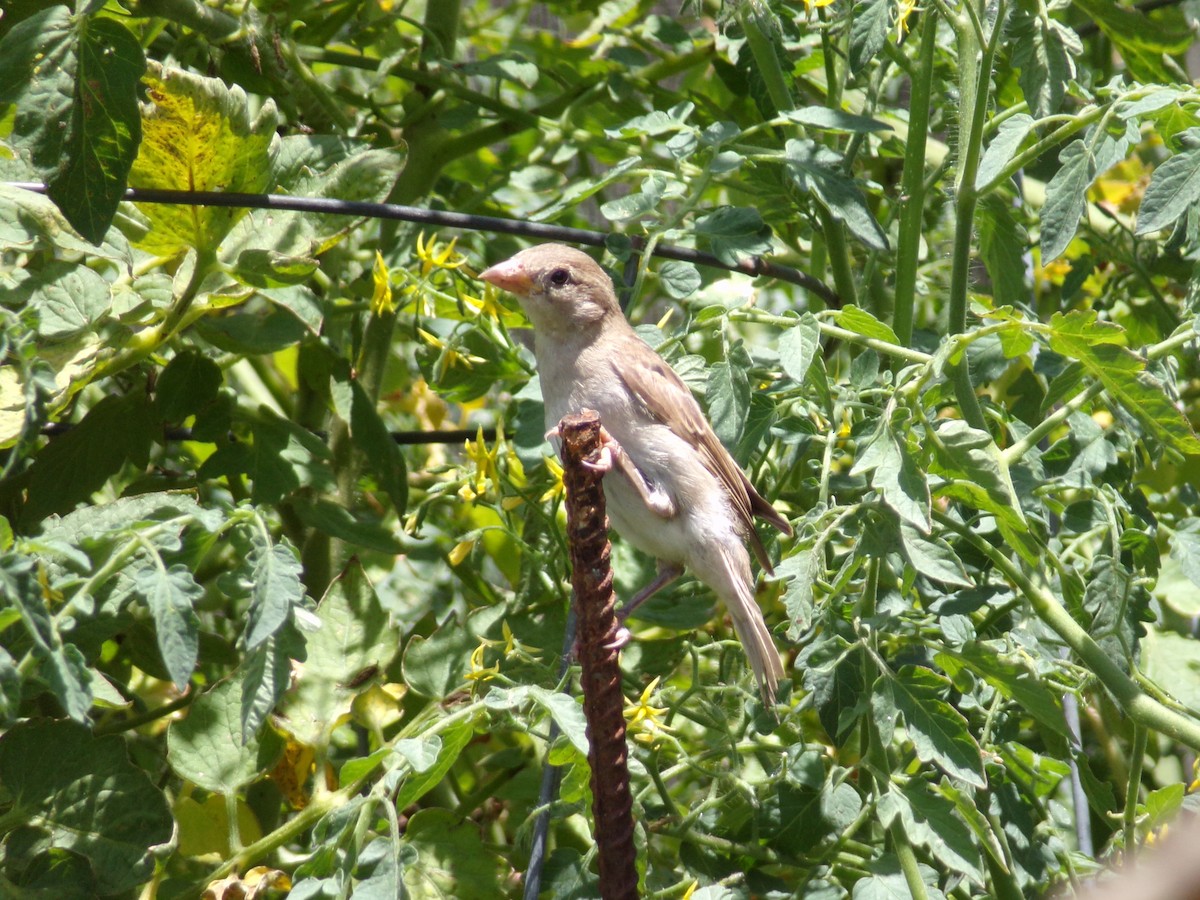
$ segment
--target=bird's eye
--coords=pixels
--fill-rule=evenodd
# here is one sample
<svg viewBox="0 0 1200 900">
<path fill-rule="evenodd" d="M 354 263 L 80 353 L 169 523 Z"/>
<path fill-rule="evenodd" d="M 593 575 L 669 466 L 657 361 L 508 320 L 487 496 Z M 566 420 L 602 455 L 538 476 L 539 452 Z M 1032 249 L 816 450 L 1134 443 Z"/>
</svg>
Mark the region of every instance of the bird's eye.
<svg viewBox="0 0 1200 900">
<path fill-rule="evenodd" d="M 548 279 L 551 284 L 557 287 L 561 287 L 567 284 L 570 280 L 570 274 L 566 268 L 557 268 L 551 272 Z"/>
</svg>

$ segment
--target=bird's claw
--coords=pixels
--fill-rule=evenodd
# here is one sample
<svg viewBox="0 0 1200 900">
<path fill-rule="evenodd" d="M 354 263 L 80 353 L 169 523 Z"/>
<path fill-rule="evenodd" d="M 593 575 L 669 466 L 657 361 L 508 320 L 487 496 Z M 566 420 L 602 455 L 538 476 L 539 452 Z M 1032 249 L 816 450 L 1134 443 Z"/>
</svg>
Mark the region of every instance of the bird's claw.
<svg viewBox="0 0 1200 900">
<path fill-rule="evenodd" d="M 628 628 L 621 626 L 618 627 L 611 641 L 601 645 L 604 650 L 609 651 L 614 651 L 619 650 L 631 642 L 632 636 Z"/>
<path fill-rule="evenodd" d="M 612 452 L 608 446 L 602 446 L 596 453 L 595 460 L 581 460 L 581 464 L 586 468 L 594 472 L 602 474 L 611 471 L 614 465 L 614 461 Z"/>
</svg>

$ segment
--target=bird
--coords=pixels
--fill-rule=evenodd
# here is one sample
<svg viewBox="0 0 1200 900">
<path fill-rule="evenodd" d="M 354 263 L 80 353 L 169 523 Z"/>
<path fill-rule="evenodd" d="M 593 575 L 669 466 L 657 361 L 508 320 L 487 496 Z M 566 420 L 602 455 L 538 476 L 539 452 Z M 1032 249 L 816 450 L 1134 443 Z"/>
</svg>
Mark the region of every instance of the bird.
<svg viewBox="0 0 1200 900">
<path fill-rule="evenodd" d="M 478 277 L 516 296 L 533 329 L 535 358 L 544 402 L 546 427 L 552 431 L 563 416 L 589 409 L 599 412 L 604 452 L 611 468 L 602 481 L 610 524 L 620 537 L 658 562 L 658 576 L 623 607 L 623 616 L 687 570 L 713 591 L 726 607 L 767 706 L 774 704 L 784 669 L 756 599 L 747 541 L 765 570 L 771 572 L 769 559 L 752 523 L 759 516 L 789 537 L 792 526 L 756 489 L 720 441 L 688 387 L 670 365 L 637 335 L 620 308 L 611 279 L 587 253 L 558 243 L 534 245 L 483 271 Z"/>
</svg>

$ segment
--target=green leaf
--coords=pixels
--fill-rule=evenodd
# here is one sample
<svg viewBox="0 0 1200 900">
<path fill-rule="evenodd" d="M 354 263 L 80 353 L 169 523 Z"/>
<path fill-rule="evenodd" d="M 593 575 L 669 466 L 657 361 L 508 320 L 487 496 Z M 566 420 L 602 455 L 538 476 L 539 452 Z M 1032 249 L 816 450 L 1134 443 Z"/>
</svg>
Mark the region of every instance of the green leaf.
<svg viewBox="0 0 1200 900">
<path fill-rule="evenodd" d="M 943 538 L 923 533 L 919 529 L 906 522 L 899 522 L 899 529 L 902 551 L 905 558 L 918 572 L 926 577 L 952 587 L 970 587 L 974 584 L 969 577 L 963 564 L 950 545 Z"/>
<path fill-rule="evenodd" d="M 1196 586 L 1200 588 L 1200 519 L 1190 518 L 1179 521 L 1171 537 L 1170 557 L 1177 561 L 1183 574 Z"/>
<path fill-rule="evenodd" d="M 917 755 L 923 762 L 936 764 L 949 776 L 980 788 L 986 787 L 981 751 L 968 729 L 966 719 L 941 696 L 951 688 L 949 682 L 929 669 L 910 665 L 902 668 L 896 677 L 880 676 L 871 693 L 871 707 L 886 741 L 891 732 L 891 725 L 898 715 L 903 717 L 907 733 Z"/>
<path fill-rule="evenodd" d="M 695 108 L 694 103 L 684 102 L 672 107 L 669 111 L 655 110 L 647 114 L 631 119 L 616 129 L 606 129 L 605 133 L 609 138 L 622 139 L 641 136 L 657 136 L 690 127 L 685 123 Z"/>
<path fill-rule="evenodd" d="M 1029 294 L 1026 284 L 1025 252 L 1027 248 L 1028 238 L 1023 227 L 1014 218 L 1011 207 L 1002 197 L 990 193 L 980 202 L 977 213 L 977 226 L 980 254 L 992 283 L 993 296 L 997 305 L 1018 305 L 1027 301 Z"/>
<path fill-rule="evenodd" d="M 1067 146 L 1060 155 L 1061 166 L 1046 186 L 1046 199 L 1041 212 L 1041 256 L 1042 266 L 1048 264 L 1064 252 L 1075 234 L 1087 203 L 1086 193 L 1095 175 L 1094 158 L 1081 139 Z"/>
<path fill-rule="evenodd" d="M 788 614 L 789 626 L 787 635 L 792 641 L 797 641 L 811 628 L 814 612 L 813 586 L 816 579 L 821 573 L 821 560 L 812 548 L 799 552 L 781 561 L 776 568 L 776 576 L 787 583 L 787 587 L 783 599 Z"/>
<path fill-rule="evenodd" d="M 970 642 L 955 650 L 943 650 L 935 656 L 936 663 L 953 679 L 965 668 L 983 678 L 1007 699 L 1016 703 L 1021 711 L 1031 716 L 1039 725 L 1049 729 L 1064 737 L 1069 737 L 1059 696 L 1048 687 L 1034 667 L 1030 657 L 1019 652 L 1001 652 L 990 644 Z"/>
<path fill-rule="evenodd" d="M 64 645 L 58 630 L 58 623 L 50 616 L 35 570 L 33 559 L 7 553 L 0 557 L 0 610 L 8 613 L 14 608 L 17 615 L 10 618 L 21 622 L 32 646 L 33 655 L 39 665 L 36 673 L 47 683 L 67 714 L 76 721 L 86 721 L 92 704 L 91 675 L 79 650 L 74 645 Z"/>
<path fill-rule="evenodd" d="M 291 546 L 283 542 L 269 545 L 259 540 L 251 554 L 251 604 L 247 616 L 245 638 L 247 649 L 253 649 L 275 634 L 289 618 L 292 607 L 303 600 L 304 590 L 301 578 L 303 573 L 300 562 Z"/>
<path fill-rule="evenodd" d="M 95 738 L 87 727 L 72 722 L 43 720 L 19 724 L 0 737 L 0 779 L 11 805 L 5 814 L 9 828 L 23 823 L 22 849 L 29 856 L 53 849 L 69 851 L 85 859 L 102 897 L 131 892 L 149 878 L 154 868 L 155 848 L 171 840 L 173 822 L 165 798 L 144 771 L 130 762 L 123 740 L 115 736 Z M 16 862 L 11 855 L 5 861 L 6 871 Z"/>
<path fill-rule="evenodd" d="M 350 510 L 333 500 L 321 497 L 314 499 L 301 495 L 290 501 L 295 514 L 304 525 L 345 542 L 352 547 L 394 556 L 403 552 L 404 546 L 388 526 L 379 522 L 370 514 Z"/>
<path fill-rule="evenodd" d="M 579 700 L 559 691 L 553 691 L 535 686 L 519 686 L 511 689 L 492 688 L 484 700 L 489 709 L 516 710 L 528 699 L 540 706 L 548 713 L 574 747 L 583 757 L 587 756 L 589 746 L 586 730 L 586 721 Z"/>
<path fill-rule="evenodd" d="M 804 312 L 795 326 L 783 332 L 779 340 L 779 352 L 780 362 L 785 374 L 798 384 L 803 384 L 810 368 L 820 349 L 820 330 L 816 318 L 809 312 Z"/>
<path fill-rule="evenodd" d="M 705 397 L 714 431 L 719 439 L 729 448 L 736 445 L 744 427 L 750 404 L 749 359 L 739 344 L 730 350 L 730 359 L 714 364 L 709 372 Z"/>
<path fill-rule="evenodd" d="M 724 263 L 734 266 L 742 257 L 769 254 L 772 248 L 770 227 L 764 223 L 757 209 L 750 207 L 723 206 L 696 218 L 694 232 L 709 244 L 711 251 Z"/>
<path fill-rule="evenodd" d="M 269 99 L 253 117 L 246 95 L 240 87 L 229 88 L 220 79 L 208 78 L 150 63 L 145 79 L 148 102 L 142 106 L 143 139 L 129 178 L 131 186 L 150 189 L 191 190 L 260 193 L 269 187 L 272 157 L 277 150 L 275 105 Z M 149 230 L 135 243 L 143 249 L 164 256 L 174 256 L 190 248 L 203 253 L 214 253 L 233 226 L 246 212 L 245 208 L 144 204 L 138 208 L 149 223 Z"/>
<path fill-rule="evenodd" d="M 414 635 L 405 647 L 402 668 L 405 683 L 420 695 L 433 699 L 441 699 L 461 687 L 469 667 L 470 655 L 493 627 L 498 628 L 505 612 L 501 605 L 474 610 L 465 624 L 452 615 L 427 638 Z"/>
<path fill-rule="evenodd" d="M 441 783 L 462 752 L 474 735 L 474 728 L 471 720 L 461 720 L 439 731 L 441 746 L 436 763 L 419 772 L 415 771 L 406 778 L 399 788 L 395 800 L 398 808 L 406 808 L 419 800 L 434 787 Z"/>
<path fill-rule="evenodd" d="M 222 371 L 216 363 L 196 350 L 184 350 L 174 356 L 158 377 L 155 387 L 155 406 L 160 418 L 167 422 L 181 422 L 189 416 L 197 414 L 205 407 L 216 400 L 223 380 Z"/>
<path fill-rule="evenodd" d="M 396 514 L 402 517 L 405 512 L 408 498 L 407 472 L 403 455 L 373 403 L 358 380 L 352 378 L 350 382 L 351 400 L 349 430 L 357 448 L 364 456 L 369 470 L 392 501 Z"/>
<path fill-rule="evenodd" d="M 536 85 L 540 75 L 538 64 L 517 53 L 504 53 L 491 56 L 484 59 L 459 63 L 455 67 L 460 73 L 507 80 L 526 88 L 532 88 Z"/>
<path fill-rule="evenodd" d="M 452 810 L 433 808 L 419 811 L 409 819 L 403 841 L 417 849 L 419 856 L 417 863 L 404 868 L 404 896 L 417 900 L 442 900 L 449 897 L 494 897 L 497 886 L 503 883 L 510 870 L 510 863 L 485 845 L 481 838 L 479 827 L 473 822 L 465 821 Z"/>
<path fill-rule="evenodd" d="M 1021 113 L 1012 116 L 1003 121 L 989 142 L 978 168 L 975 186 L 977 190 L 981 190 L 1000 174 L 1012 159 L 1033 128 L 1034 120 L 1027 114 Z"/>
<path fill-rule="evenodd" d="M 53 6 L 17 23 L 0 43 L 0 108 L 14 103 L 13 145 L 24 154 L 48 186 L 48 194 L 79 233 L 96 245 L 101 242 L 118 208 L 141 136 L 137 102 L 138 81 L 146 65 L 139 40 L 115 18 L 70 15 L 64 6 Z"/>
<path fill-rule="evenodd" d="M 194 609 L 196 602 L 203 597 L 204 590 L 195 580 L 188 568 L 178 563 L 166 568 L 160 559 L 146 560 L 129 573 L 137 591 L 145 600 L 154 618 L 156 636 L 163 663 L 178 688 L 185 689 L 196 666 L 199 650 L 199 620 Z"/>
<path fill-rule="evenodd" d="M 1085 623 L 1094 639 L 1116 661 L 1126 668 L 1135 657 L 1140 634 L 1144 629 L 1142 623 L 1155 618 L 1150 610 L 1150 596 L 1143 586 L 1136 583 L 1133 573 L 1119 561 L 1109 556 L 1099 556 L 1094 559 L 1088 576 L 1083 605 L 1090 621 Z"/>
<path fill-rule="evenodd" d="M 937 497 L 953 497 L 973 508 L 992 515 L 1004 539 L 1031 565 L 1037 565 L 1041 558 L 1042 544 L 1038 537 L 1032 533 L 1021 506 L 1007 466 L 1000 451 L 988 433 L 972 428 L 961 420 L 945 419 L 936 424 L 938 440 L 934 443 L 935 453 L 929 471 L 947 480 L 936 487 Z"/>
<path fill-rule="evenodd" d="M 838 109 L 832 109 L 826 106 L 809 106 L 788 111 L 782 114 L 788 119 L 802 125 L 830 131 L 848 133 L 868 133 L 894 130 L 891 126 L 878 120 L 865 116 L 851 114 Z"/>
<path fill-rule="evenodd" d="M 319 263 L 316 259 L 306 256 L 288 255 L 271 250 L 252 248 L 243 251 L 238 255 L 236 265 L 232 267 L 231 273 L 240 283 L 261 288 L 278 287 L 305 283 L 319 268 Z"/>
<path fill-rule="evenodd" d="M 220 447 L 205 462 L 198 471 L 201 478 L 246 474 L 251 480 L 251 499 L 257 504 L 274 504 L 291 492 L 303 486 L 324 487 L 330 477 L 328 468 L 321 463 L 330 457 L 330 451 L 317 436 L 264 407 L 251 422 L 252 443 L 230 443 Z"/>
<path fill-rule="evenodd" d="M 868 338 L 872 338 L 892 344 L 899 345 L 899 340 L 892 328 L 878 319 L 871 313 L 852 304 L 848 304 L 836 312 L 835 320 L 838 326 Z"/>
<path fill-rule="evenodd" d="M 1145 674 L 1175 699 L 1190 709 L 1200 708 L 1200 642 L 1193 637 L 1178 635 L 1152 626 L 1140 642 L 1140 667 Z"/>
<path fill-rule="evenodd" d="M 1042 118 L 1058 111 L 1066 94 L 1068 82 L 1075 77 L 1074 57 L 1082 53 L 1083 48 L 1078 36 L 1073 30 L 1048 16 L 1036 3 L 1023 3 L 1014 13 L 1010 21 L 1010 35 L 1013 64 L 1020 69 L 1019 84 L 1035 119 Z"/>
<path fill-rule="evenodd" d="M 244 737 L 242 726 L 242 684 L 232 678 L 221 682 L 197 698 L 184 718 L 171 724 L 167 740 L 167 762 L 179 777 L 206 790 L 230 796 L 257 779 L 273 766 L 283 749 L 281 740 L 272 729 L 265 729 L 260 736 Z"/>
<path fill-rule="evenodd" d="M 914 778 L 900 791 L 890 790 L 887 796 L 895 802 L 906 834 L 915 843 L 928 848 L 930 852 L 947 870 L 963 874 L 972 883 L 982 888 L 984 884 L 983 860 L 979 849 L 971 839 L 970 830 L 963 827 L 963 821 L 958 817 L 953 803 L 934 792 L 928 782 Z"/>
<path fill-rule="evenodd" d="M 882 251 L 888 248 L 887 238 L 867 204 L 866 200 L 857 184 L 842 173 L 843 158 L 834 151 L 809 139 L 789 139 L 785 149 L 785 160 L 788 171 L 800 191 L 813 194 L 837 221 L 844 223 L 851 233 L 868 248 Z"/>
<path fill-rule="evenodd" d="M 1073 4 L 1110 39 L 1126 62 L 1133 79 L 1143 82 L 1172 82 L 1177 78 L 1175 69 L 1164 64 L 1163 57 L 1180 55 L 1186 52 L 1193 42 L 1193 33 L 1183 15 L 1159 15 L 1152 19 L 1142 11 L 1101 0 L 1073 0 Z"/>
<path fill-rule="evenodd" d="M 1141 235 L 1172 227 L 1178 219 L 1194 207 L 1200 198 L 1200 128 L 1191 128 L 1181 137 L 1186 147 L 1162 163 L 1154 170 L 1139 209 L 1136 234 Z"/>
<path fill-rule="evenodd" d="M 676 299 L 683 299 L 695 293 L 702 286 L 702 280 L 698 270 L 693 264 L 679 261 L 668 261 L 661 266 L 658 271 L 659 280 L 667 294 Z"/>
<path fill-rule="evenodd" d="M 256 734 L 289 687 L 293 661 L 304 659 L 304 638 L 287 622 L 273 636 L 247 652 L 239 669 L 242 675 L 241 686 L 241 737 L 244 743 Z"/>
<path fill-rule="evenodd" d="M 108 313 L 112 298 L 108 282 L 100 275 L 85 265 L 55 262 L 48 265 L 23 280 L 6 298 L 14 308 L 26 307 L 37 316 L 37 335 L 45 341 L 60 341 L 94 329 L 95 325 Z"/>
<path fill-rule="evenodd" d="M 563 211 L 587 200 L 609 185 L 621 179 L 625 173 L 641 164 L 642 160 L 637 155 L 623 159 L 596 178 L 573 182 L 563 191 L 559 200 L 534 216 L 534 221 L 543 222 L 556 217 Z"/>
<path fill-rule="evenodd" d="M 20 519 L 28 528 L 53 513 L 65 512 L 87 499 L 128 462 L 144 467 L 148 462 L 150 447 L 156 435 L 157 422 L 151 411 L 151 404 L 145 396 L 133 393 L 126 396 L 106 396 L 93 406 L 79 423 L 68 432 L 52 440 L 37 456 L 29 472 L 28 498 Z"/>
<path fill-rule="evenodd" d="M 900 516 L 901 520 L 910 523 L 923 533 L 928 533 L 931 525 L 931 507 L 930 492 L 926 477 L 905 445 L 898 441 L 890 426 L 886 423 L 877 429 L 855 461 L 851 473 L 857 475 L 873 471 L 870 483 L 879 493 L 883 502 Z"/>
<path fill-rule="evenodd" d="M 887 41 L 892 22 L 893 4 L 892 0 L 859 0 L 853 6 L 853 17 L 850 30 L 850 50 L 849 55 L 850 71 L 856 75 L 877 55 Z"/>
<path fill-rule="evenodd" d="M 1056 313 L 1051 319 L 1050 347 L 1057 353 L 1080 362 L 1089 373 L 1103 384 L 1108 394 L 1136 418 L 1155 438 L 1185 454 L 1200 455 L 1200 441 L 1187 418 L 1168 395 L 1163 384 L 1146 370 L 1146 359 L 1111 341 L 1125 336 L 1113 324 L 1095 322 L 1095 312 L 1073 311 L 1067 314 Z"/>
<path fill-rule="evenodd" d="M 370 666 L 387 667 L 399 651 L 401 636 L 391 623 L 360 563 L 355 558 L 330 586 L 315 612 L 321 627 L 306 638 L 307 658 L 294 679 L 295 684 L 281 708 L 293 736 L 303 744 L 318 747 L 328 747 L 332 730 L 349 711 L 357 690 L 347 686 L 355 674 Z"/>
<path fill-rule="evenodd" d="M 1114 107 L 1114 115 L 1123 120 L 1141 117 L 1165 108 L 1174 106 L 1181 95 L 1181 91 L 1175 87 L 1152 87 L 1146 95 L 1134 100 L 1120 100 Z"/>
</svg>

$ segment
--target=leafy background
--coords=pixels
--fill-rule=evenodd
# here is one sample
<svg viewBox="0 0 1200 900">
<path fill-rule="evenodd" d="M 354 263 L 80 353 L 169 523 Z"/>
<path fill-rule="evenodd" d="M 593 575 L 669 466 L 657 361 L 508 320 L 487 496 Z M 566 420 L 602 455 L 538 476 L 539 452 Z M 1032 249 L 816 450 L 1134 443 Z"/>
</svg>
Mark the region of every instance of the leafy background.
<svg viewBox="0 0 1200 900">
<path fill-rule="evenodd" d="M 1073 883 L 1157 840 L 1190 797 L 1200 733 L 1200 532 L 1197 339 L 1200 130 L 1194 1 L 1138 6 L 1101 0 L 894 0 L 528 3 L 274 0 L 207 5 L 196 0 L 80 0 L 73 6 L 14 0 L 0 22 L 0 796 L 0 892 L 12 897 L 373 896 L 591 896 L 596 891 L 585 740 L 578 701 L 559 687 L 567 598 L 560 470 L 544 442 L 539 389 L 518 313 L 470 275 L 528 242 L 478 227 L 452 231 L 350 215 L 123 201 L 125 187 L 374 201 L 600 231 L 633 320 L 705 402 L 720 436 L 798 532 L 769 546 L 777 567 L 759 595 L 792 676 L 776 715 L 762 707 L 712 596 L 686 579 L 644 609 L 623 657 L 642 886 L 653 897 L 1023 897 Z M 839 297 L 634 251 L 694 246 L 729 264 L 762 254 L 827 282 Z M 653 563 L 617 546 L 617 585 L 626 595 L 651 575 Z M 548 856 L 534 853 L 537 814 L 548 816 Z M 558 792 L 538 799 L 544 767 L 559 767 Z"/>
</svg>

